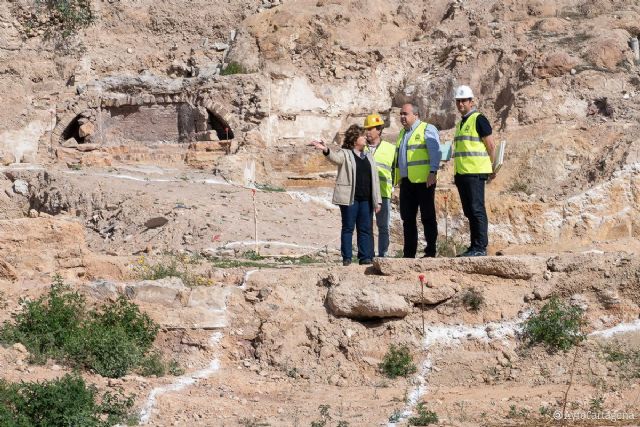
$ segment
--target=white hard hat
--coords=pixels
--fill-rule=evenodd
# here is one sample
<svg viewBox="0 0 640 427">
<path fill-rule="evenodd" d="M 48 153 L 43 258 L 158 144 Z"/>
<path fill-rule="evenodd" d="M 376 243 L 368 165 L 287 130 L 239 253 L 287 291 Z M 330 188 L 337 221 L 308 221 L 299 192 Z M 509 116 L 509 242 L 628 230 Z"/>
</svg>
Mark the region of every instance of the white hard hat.
<svg viewBox="0 0 640 427">
<path fill-rule="evenodd" d="M 469 86 L 463 85 L 461 85 L 455 89 L 455 99 L 469 99 L 474 98 L 474 96 L 472 90 Z"/>
</svg>

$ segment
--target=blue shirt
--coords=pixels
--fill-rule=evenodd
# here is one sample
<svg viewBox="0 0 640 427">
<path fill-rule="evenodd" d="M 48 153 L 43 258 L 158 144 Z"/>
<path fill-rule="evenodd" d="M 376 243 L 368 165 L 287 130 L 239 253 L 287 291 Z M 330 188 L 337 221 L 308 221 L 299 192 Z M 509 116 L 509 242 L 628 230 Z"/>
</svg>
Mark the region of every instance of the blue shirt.
<svg viewBox="0 0 640 427">
<path fill-rule="evenodd" d="M 440 142 L 439 135 L 437 128 L 431 124 L 427 124 L 424 137 L 429 155 L 430 163 L 430 171 L 434 172 L 438 171 L 441 158 L 441 153 L 439 149 Z M 407 156 L 407 142 L 417 127 L 421 124 L 421 120 L 416 120 L 408 131 L 406 129 L 399 150 L 398 166 L 400 170 L 400 175 L 402 179 L 408 177 Z"/>
</svg>

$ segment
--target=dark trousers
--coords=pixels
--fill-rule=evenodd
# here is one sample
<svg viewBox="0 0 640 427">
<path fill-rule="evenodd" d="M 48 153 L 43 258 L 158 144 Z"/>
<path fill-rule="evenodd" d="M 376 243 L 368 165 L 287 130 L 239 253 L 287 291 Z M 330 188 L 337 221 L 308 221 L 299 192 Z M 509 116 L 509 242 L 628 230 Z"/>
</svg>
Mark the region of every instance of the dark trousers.
<svg viewBox="0 0 640 427">
<path fill-rule="evenodd" d="M 454 179 L 460 197 L 464 215 L 469 220 L 470 236 L 470 245 L 469 249 L 486 251 L 488 243 L 488 220 L 485 207 L 485 184 L 487 180 L 487 175 L 483 174 L 455 174 Z"/>
<path fill-rule="evenodd" d="M 355 201 L 352 205 L 346 206 L 342 205 L 340 206 L 342 222 L 341 237 L 341 252 L 343 260 L 352 260 L 352 240 L 354 228 L 357 230 L 357 237 L 358 257 L 359 261 L 374 259 L 374 247 L 372 227 L 373 216 L 373 212 L 370 201 Z"/>
<path fill-rule="evenodd" d="M 402 178 L 400 185 L 400 212 L 403 223 L 404 241 L 403 256 L 406 258 L 414 258 L 417 251 L 418 238 L 417 221 L 417 213 L 419 208 L 426 240 L 425 255 L 432 257 L 436 255 L 436 243 L 438 231 L 435 209 L 435 185 L 427 188 L 425 183 L 412 183 L 406 178 Z"/>
</svg>

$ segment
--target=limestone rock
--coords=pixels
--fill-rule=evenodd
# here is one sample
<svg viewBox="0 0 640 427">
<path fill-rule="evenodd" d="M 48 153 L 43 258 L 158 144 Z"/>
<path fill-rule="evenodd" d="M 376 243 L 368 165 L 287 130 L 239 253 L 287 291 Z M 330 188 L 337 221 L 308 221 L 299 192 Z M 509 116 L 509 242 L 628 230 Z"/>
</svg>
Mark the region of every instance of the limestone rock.
<svg viewBox="0 0 640 427">
<path fill-rule="evenodd" d="M 13 191 L 17 194 L 23 195 L 24 196 L 28 196 L 29 192 L 29 185 L 26 181 L 18 179 L 13 182 Z"/>
<path fill-rule="evenodd" d="M 168 307 L 181 307 L 182 305 L 180 301 L 182 293 L 186 293 L 189 289 L 183 284 L 182 279 L 175 277 L 164 278 L 166 279 L 152 280 L 147 280 L 127 285 L 125 292 L 134 301 L 139 302 L 159 304 Z"/>
<path fill-rule="evenodd" d="M 615 307 L 621 303 L 621 299 L 618 290 L 610 287 L 611 288 L 598 289 L 596 294 L 600 302 L 608 309 Z"/>
<path fill-rule="evenodd" d="M 494 276 L 509 279 L 521 279 L 528 280 L 545 270 L 546 258 L 538 257 L 519 257 L 511 256 L 495 257 L 489 256 L 487 257 L 453 258 L 400 259 L 384 258 L 378 258 L 374 261 L 374 265 L 383 275 L 392 275 L 401 274 L 413 271 L 418 272 L 433 271 L 447 269 L 464 273 Z"/>
<path fill-rule="evenodd" d="M 344 283 L 336 287 L 332 287 L 329 291 L 327 297 L 327 306 L 332 314 L 339 316 L 344 316 L 355 319 L 387 318 L 392 317 L 404 317 L 410 312 L 410 306 L 404 298 L 378 286 L 366 287 Z"/>
<path fill-rule="evenodd" d="M 17 279 L 17 274 L 14 268 L 6 261 L 2 259 L 0 259 L 0 279 L 5 279 L 10 280 L 12 281 Z"/>
<path fill-rule="evenodd" d="M 439 304 L 451 298 L 456 294 L 456 290 L 454 287 L 446 285 L 440 285 L 433 287 L 425 287 L 424 294 L 424 302 L 429 305 Z M 422 295 L 419 293 L 415 294 L 416 298 L 413 302 L 416 304 L 420 304 L 422 301 Z"/>
<path fill-rule="evenodd" d="M 589 306 L 589 302 L 586 296 L 581 294 L 575 294 L 571 296 L 570 300 L 570 304 L 579 308 L 585 311 L 587 310 Z"/>
<path fill-rule="evenodd" d="M 590 41 L 589 45 L 585 53 L 585 58 L 591 63 L 596 66 L 606 68 L 612 70 L 616 68 L 618 64 L 625 58 L 625 54 L 628 50 L 627 43 L 629 36 L 627 32 L 623 30 L 613 30 Z"/>
<path fill-rule="evenodd" d="M 538 77 L 542 78 L 557 77 L 565 74 L 570 73 L 571 69 L 578 64 L 578 60 L 570 55 L 566 52 L 553 52 L 546 56 L 539 64 L 534 67 L 533 74 Z"/>
<path fill-rule="evenodd" d="M 544 283 L 540 284 L 536 284 L 534 287 L 533 293 L 536 299 L 540 300 L 544 300 L 546 299 L 552 294 L 553 290 L 553 286 L 547 283 Z"/>
<path fill-rule="evenodd" d="M 79 136 L 82 138 L 89 136 L 94 134 L 95 130 L 95 126 L 92 122 L 87 122 L 79 127 Z"/>
</svg>

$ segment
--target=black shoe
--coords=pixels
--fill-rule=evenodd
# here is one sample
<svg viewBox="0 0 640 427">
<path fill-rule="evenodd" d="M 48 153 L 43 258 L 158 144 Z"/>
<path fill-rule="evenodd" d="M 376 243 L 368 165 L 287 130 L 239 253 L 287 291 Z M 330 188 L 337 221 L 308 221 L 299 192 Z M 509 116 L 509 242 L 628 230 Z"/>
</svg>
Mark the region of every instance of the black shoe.
<svg viewBox="0 0 640 427">
<path fill-rule="evenodd" d="M 487 254 L 486 250 L 471 250 L 473 251 L 468 251 L 461 255 L 463 257 L 469 257 L 486 256 Z"/>
<path fill-rule="evenodd" d="M 370 259 L 362 259 L 364 260 L 360 260 L 359 263 L 361 265 L 369 265 L 373 264 L 373 261 Z"/>
<path fill-rule="evenodd" d="M 468 254 L 476 250 L 470 247 L 464 252 L 457 255 L 456 257 L 466 257 L 470 255 Z"/>
<path fill-rule="evenodd" d="M 435 258 L 436 256 L 436 254 L 434 254 L 428 253 L 430 254 L 426 254 L 421 257 L 422 258 Z"/>
<path fill-rule="evenodd" d="M 344 259 L 342 265 L 344 266 L 348 266 L 353 262 L 349 259 Z"/>
</svg>

